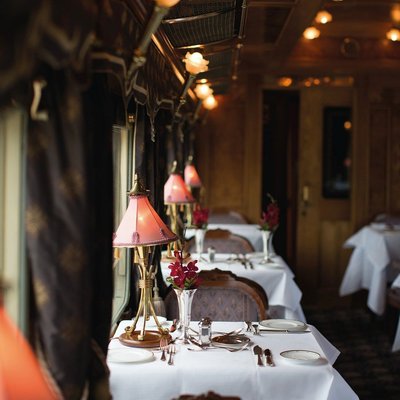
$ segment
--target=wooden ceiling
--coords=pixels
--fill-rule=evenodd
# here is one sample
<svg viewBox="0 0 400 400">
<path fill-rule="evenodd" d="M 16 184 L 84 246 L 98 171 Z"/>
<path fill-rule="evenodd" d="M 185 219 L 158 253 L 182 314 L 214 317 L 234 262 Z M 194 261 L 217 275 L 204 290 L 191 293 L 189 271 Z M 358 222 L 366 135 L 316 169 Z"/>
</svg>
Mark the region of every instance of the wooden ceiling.
<svg viewBox="0 0 400 400">
<path fill-rule="evenodd" d="M 397 72 L 400 66 L 400 42 L 389 41 L 386 37 L 386 33 L 390 28 L 399 24 L 396 13 L 392 14 L 393 9 L 400 10 L 400 1 L 380 0 L 332 0 L 328 1 L 314 0 L 250 0 L 248 4 L 247 19 L 239 72 L 246 73 L 296 74 L 327 73 L 345 74 L 383 72 Z M 334 19 L 329 23 L 324 25 L 313 22 L 317 12 L 323 9 L 329 11 Z M 319 39 L 309 40 L 302 37 L 303 30 L 312 25 L 316 26 L 321 32 Z"/>
</svg>

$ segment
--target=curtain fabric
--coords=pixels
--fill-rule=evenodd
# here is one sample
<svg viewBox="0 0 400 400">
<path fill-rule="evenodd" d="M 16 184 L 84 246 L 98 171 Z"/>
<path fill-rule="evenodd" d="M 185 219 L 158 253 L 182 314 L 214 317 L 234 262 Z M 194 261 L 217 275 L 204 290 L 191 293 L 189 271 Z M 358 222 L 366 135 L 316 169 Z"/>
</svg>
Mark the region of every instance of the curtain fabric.
<svg viewBox="0 0 400 400">
<path fill-rule="evenodd" d="M 74 76 L 67 70 L 56 72 L 49 70 L 42 74 L 46 77 L 47 85 L 42 97 L 41 107 L 45 108 L 49 115 L 48 121 L 30 121 L 28 128 L 27 169 L 27 197 L 26 224 L 28 255 L 36 304 L 35 329 L 43 360 L 65 399 L 81 399 L 85 392 L 89 398 L 104 399 L 110 398 L 108 386 L 108 369 L 105 361 L 111 322 L 112 284 L 113 185 L 112 178 L 112 118 L 109 111 L 112 107 L 107 102 L 107 95 L 101 82 L 95 81 L 91 89 L 82 94 Z"/>
</svg>

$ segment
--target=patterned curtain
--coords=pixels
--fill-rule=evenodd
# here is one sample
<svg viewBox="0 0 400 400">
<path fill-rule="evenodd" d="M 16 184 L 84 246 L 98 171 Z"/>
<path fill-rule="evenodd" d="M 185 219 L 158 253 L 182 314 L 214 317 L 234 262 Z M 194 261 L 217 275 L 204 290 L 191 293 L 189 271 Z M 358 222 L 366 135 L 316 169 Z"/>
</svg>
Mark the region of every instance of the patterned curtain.
<svg viewBox="0 0 400 400">
<path fill-rule="evenodd" d="M 98 79 L 94 81 L 91 88 L 83 94 L 73 75 L 66 70 L 58 72 L 49 70 L 42 73 L 48 83 L 42 97 L 41 107 L 47 110 L 49 117 L 48 121 L 30 121 L 28 126 L 27 193 L 26 223 L 28 255 L 36 304 L 35 326 L 36 340 L 40 347 L 44 362 L 65 399 L 80 399 L 85 392 L 89 398 L 109 399 L 108 378 L 108 369 L 105 362 L 111 321 L 112 281 L 113 184 L 112 179 L 112 108 L 104 83 Z"/>
</svg>

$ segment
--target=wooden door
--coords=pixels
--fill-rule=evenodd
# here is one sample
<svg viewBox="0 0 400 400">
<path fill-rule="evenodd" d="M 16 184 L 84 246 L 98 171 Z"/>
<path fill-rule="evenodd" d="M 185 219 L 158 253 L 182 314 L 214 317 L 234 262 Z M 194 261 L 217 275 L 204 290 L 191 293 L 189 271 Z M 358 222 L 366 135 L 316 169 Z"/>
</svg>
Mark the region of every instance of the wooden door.
<svg viewBox="0 0 400 400">
<path fill-rule="evenodd" d="M 298 196 L 297 219 L 296 252 L 296 278 L 303 292 L 303 304 L 308 305 L 328 306 L 338 304 L 338 289 L 347 263 L 349 251 L 343 249 L 343 244 L 350 233 L 350 213 L 351 205 L 350 198 L 332 198 L 323 193 L 324 183 L 323 175 L 324 155 L 324 111 L 328 107 L 352 107 L 352 88 L 338 88 L 316 87 L 302 90 L 300 94 L 300 121 L 298 143 Z M 352 162 L 350 156 L 348 162 Z"/>
</svg>

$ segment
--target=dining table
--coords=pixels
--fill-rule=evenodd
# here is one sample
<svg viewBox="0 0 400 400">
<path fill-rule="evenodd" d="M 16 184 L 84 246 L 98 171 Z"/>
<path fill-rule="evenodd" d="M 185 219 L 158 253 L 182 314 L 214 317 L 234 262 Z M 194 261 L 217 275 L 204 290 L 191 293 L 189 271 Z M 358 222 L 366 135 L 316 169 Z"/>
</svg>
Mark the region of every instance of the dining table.
<svg viewBox="0 0 400 400">
<path fill-rule="evenodd" d="M 177 399 L 182 394 L 199 395 L 212 391 L 223 396 L 236 396 L 243 400 L 260 400 L 268 398 L 276 400 L 356 400 L 358 396 L 333 366 L 340 353 L 313 325 L 305 325 L 301 331 L 281 331 L 272 329 L 257 335 L 253 332 L 246 331 L 244 322 L 232 322 L 216 321 L 212 323 L 213 339 L 209 347 L 201 347 L 192 343 L 184 344 L 177 341 L 168 348 L 174 349 L 172 362 L 162 361 L 162 353 L 160 348 L 149 349 L 133 348 L 123 345 L 117 338 L 133 321 L 125 320 L 119 324 L 114 337 L 110 340 L 107 361 L 110 371 L 110 386 L 113 400 L 129 400 L 133 398 L 143 400 L 168 400 Z M 215 343 L 222 343 L 221 336 L 236 329 L 243 329 L 238 333 L 245 346 L 237 347 L 231 351 L 229 347 L 220 347 Z M 260 363 L 255 349 L 256 345 L 261 350 Z M 191 326 L 195 331 L 198 327 L 197 321 L 192 321 Z M 176 331 L 171 334 L 174 340 L 180 333 Z M 267 348 L 272 358 L 266 358 Z M 171 323 L 167 321 L 164 326 L 168 328 Z M 257 326 L 262 328 L 263 320 Z M 268 361 L 272 361 L 273 366 L 269 366 Z"/>
<path fill-rule="evenodd" d="M 271 262 L 267 263 L 263 262 L 264 254 L 259 252 L 244 254 L 239 254 L 217 253 L 212 263 L 208 254 L 204 253 L 200 255 L 195 253 L 191 255 L 191 259 L 198 260 L 197 265 L 200 270 L 211 270 L 217 268 L 221 270 L 228 270 L 240 277 L 246 278 L 256 282 L 264 289 L 268 298 L 269 308 L 268 313 L 271 318 L 291 318 L 305 322 L 306 320 L 301 304 L 302 292 L 296 283 L 294 274 L 283 258 L 277 255 L 271 257 Z M 170 273 L 169 264 L 171 263 L 167 261 L 161 261 L 161 268 L 162 274 L 165 282 Z"/>
<path fill-rule="evenodd" d="M 382 315 L 385 310 L 387 285 L 394 280 L 398 273 L 400 265 L 400 226 L 383 223 L 372 222 L 372 223 L 363 227 L 353 235 L 345 242 L 344 247 L 350 248 L 354 248 L 347 267 L 338 293 L 342 296 L 351 294 L 363 289 L 368 289 L 367 305 L 369 309 L 378 315 Z"/>
<path fill-rule="evenodd" d="M 254 249 L 254 251 L 262 251 L 263 247 L 262 237 L 260 227 L 260 225 L 256 224 L 252 224 L 214 223 L 209 223 L 206 230 L 214 230 L 218 229 L 227 230 L 234 234 L 241 236 L 245 238 L 250 242 Z M 185 232 L 185 238 L 189 239 L 195 236 L 195 229 L 188 228 Z"/>
</svg>

